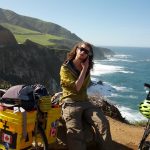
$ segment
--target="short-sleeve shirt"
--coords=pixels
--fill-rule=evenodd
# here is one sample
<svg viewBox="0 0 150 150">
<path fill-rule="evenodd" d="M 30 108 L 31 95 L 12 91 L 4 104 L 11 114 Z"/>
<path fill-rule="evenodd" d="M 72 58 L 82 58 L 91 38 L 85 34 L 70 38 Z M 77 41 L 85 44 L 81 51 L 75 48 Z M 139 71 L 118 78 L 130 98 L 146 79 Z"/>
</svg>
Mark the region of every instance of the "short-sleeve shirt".
<svg viewBox="0 0 150 150">
<path fill-rule="evenodd" d="M 90 82 L 90 73 L 87 73 L 85 79 L 81 88 L 78 92 L 76 89 L 76 87 L 75 83 L 78 78 L 80 74 L 81 73 L 77 70 L 75 68 L 72 62 L 73 61 L 68 61 L 62 65 L 60 71 L 60 84 L 62 88 L 62 92 L 63 92 L 61 100 L 63 101 L 67 100 L 76 101 L 85 101 L 89 100 L 88 97 L 87 92 L 87 88 Z"/>
</svg>

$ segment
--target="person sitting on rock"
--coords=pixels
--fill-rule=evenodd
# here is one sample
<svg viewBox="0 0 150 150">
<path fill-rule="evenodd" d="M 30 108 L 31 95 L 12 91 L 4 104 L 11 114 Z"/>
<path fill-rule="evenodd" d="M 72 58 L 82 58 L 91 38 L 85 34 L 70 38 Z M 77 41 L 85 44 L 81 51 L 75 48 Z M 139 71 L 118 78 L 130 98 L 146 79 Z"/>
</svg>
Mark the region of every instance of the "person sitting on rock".
<svg viewBox="0 0 150 150">
<path fill-rule="evenodd" d="M 97 146 L 97 150 L 110 150 L 111 148 L 111 142 L 112 142 L 109 123 L 107 119 L 101 110 L 101 109 L 94 105 L 90 102 L 87 93 L 87 89 L 88 85 L 90 82 L 90 71 L 93 67 L 93 50 L 91 44 L 90 44 L 86 42 L 82 42 L 76 44 L 68 55 L 66 60 L 61 67 L 60 72 L 60 82 L 62 89 L 62 95 L 61 99 L 62 105 L 62 116 L 65 121 L 67 130 L 67 142 L 69 150 L 86 150 L 86 144 L 84 136 L 83 127 L 83 121 L 85 121 L 89 124 L 94 127 L 95 131 L 96 134 L 95 139 Z"/>
</svg>

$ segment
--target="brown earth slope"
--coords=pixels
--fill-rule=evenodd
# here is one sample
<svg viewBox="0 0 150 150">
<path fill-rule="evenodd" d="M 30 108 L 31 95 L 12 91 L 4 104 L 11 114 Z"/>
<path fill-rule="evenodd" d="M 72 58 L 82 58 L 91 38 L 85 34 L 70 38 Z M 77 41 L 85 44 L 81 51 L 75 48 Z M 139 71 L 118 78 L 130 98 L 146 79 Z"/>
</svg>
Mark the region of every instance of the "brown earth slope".
<svg viewBox="0 0 150 150">
<path fill-rule="evenodd" d="M 138 145 L 142 136 L 142 135 L 144 131 L 144 127 L 138 127 L 133 125 L 125 124 L 127 123 L 122 123 L 119 121 L 117 121 L 109 117 L 108 118 L 110 123 L 110 127 L 113 141 L 113 148 L 110 148 L 110 150 L 136 150 L 138 149 Z"/>
<path fill-rule="evenodd" d="M 111 117 L 107 117 L 109 121 L 110 125 L 111 135 L 112 133 L 112 139 L 113 141 L 111 147 L 110 145 L 110 150 L 137 150 L 138 148 L 139 143 L 142 137 L 144 131 L 144 127 L 137 126 L 121 122 L 116 120 L 117 119 L 112 119 Z M 55 146 L 55 148 L 50 150 L 68 150 L 68 149 L 60 145 Z M 93 145 L 90 146 L 89 145 L 87 150 L 97 150 L 97 148 Z"/>
</svg>

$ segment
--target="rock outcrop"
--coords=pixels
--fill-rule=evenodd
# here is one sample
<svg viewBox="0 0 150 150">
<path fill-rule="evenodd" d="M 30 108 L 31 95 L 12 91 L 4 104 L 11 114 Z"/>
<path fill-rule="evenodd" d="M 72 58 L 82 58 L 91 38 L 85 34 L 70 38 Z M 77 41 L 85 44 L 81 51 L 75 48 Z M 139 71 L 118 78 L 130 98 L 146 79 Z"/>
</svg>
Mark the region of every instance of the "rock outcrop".
<svg viewBox="0 0 150 150">
<path fill-rule="evenodd" d="M 60 60 L 61 56 L 64 57 L 65 50 L 63 54 L 62 51 L 57 50 L 48 48 L 40 45 L 31 41 L 27 40 L 24 44 L 21 44 L 11 47 L 10 46 L 0 47 L 0 58 L 1 56 L 0 63 L 0 81 L 6 81 L 12 85 L 21 84 L 33 84 L 37 83 L 45 85 L 52 94 L 55 90 L 55 92 L 60 90 L 59 81 L 59 73 L 60 67 L 62 63 L 62 60 Z"/>
<path fill-rule="evenodd" d="M 0 47 L 8 46 L 12 46 L 17 45 L 17 42 L 13 34 L 7 29 L 0 25 Z"/>
<path fill-rule="evenodd" d="M 127 123 L 129 122 L 124 118 L 122 116 L 120 112 L 116 106 L 107 101 L 104 97 L 100 96 L 93 96 L 91 97 L 90 98 L 92 103 L 100 108 L 101 108 L 105 115 L 115 119 L 122 122 Z"/>
</svg>

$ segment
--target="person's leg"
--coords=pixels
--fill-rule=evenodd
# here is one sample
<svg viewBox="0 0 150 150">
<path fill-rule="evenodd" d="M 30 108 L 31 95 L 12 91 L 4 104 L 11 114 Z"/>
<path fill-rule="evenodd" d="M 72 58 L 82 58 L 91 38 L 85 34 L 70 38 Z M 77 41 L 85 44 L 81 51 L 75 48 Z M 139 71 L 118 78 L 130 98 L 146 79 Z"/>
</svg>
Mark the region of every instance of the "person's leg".
<svg viewBox="0 0 150 150">
<path fill-rule="evenodd" d="M 84 111 L 84 116 L 87 122 L 91 124 L 95 129 L 96 137 L 95 135 L 95 140 L 97 143 L 97 147 L 98 145 L 99 149 L 104 149 L 102 150 L 106 149 L 110 150 L 112 141 L 110 132 L 110 128 L 109 123 L 107 119 L 103 113 L 100 108 L 93 106 L 91 107 L 90 107 Z"/>
<path fill-rule="evenodd" d="M 83 110 L 81 106 L 80 106 L 75 103 L 67 103 L 63 105 L 62 110 L 62 115 L 66 123 L 67 133 L 67 142 L 69 150 L 86 150 L 86 144 L 84 138 L 82 123 L 82 114 Z"/>
</svg>

